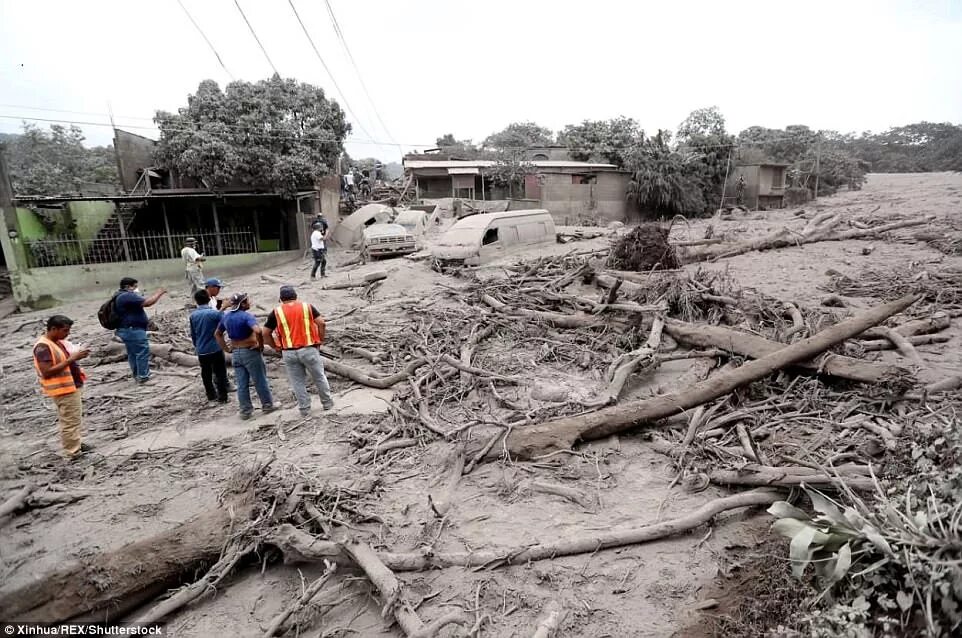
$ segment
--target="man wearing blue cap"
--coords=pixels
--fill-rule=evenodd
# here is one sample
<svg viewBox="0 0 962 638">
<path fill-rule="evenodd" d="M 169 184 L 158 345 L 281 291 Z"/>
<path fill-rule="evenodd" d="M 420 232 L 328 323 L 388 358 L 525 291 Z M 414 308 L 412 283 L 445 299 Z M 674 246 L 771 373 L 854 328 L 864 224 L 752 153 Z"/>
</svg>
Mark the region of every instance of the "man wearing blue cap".
<svg viewBox="0 0 962 638">
<path fill-rule="evenodd" d="M 224 283 L 220 280 L 215 278 L 210 278 L 205 281 L 205 289 L 210 299 L 208 305 L 211 308 L 218 311 L 223 310 L 223 300 L 218 298 Z"/>
</svg>

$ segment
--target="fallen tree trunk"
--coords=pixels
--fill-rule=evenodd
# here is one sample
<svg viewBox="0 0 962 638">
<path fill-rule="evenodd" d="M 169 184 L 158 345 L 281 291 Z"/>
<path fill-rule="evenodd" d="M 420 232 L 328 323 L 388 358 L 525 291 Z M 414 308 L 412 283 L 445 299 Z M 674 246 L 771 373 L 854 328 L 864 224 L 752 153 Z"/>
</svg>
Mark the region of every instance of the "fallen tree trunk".
<svg viewBox="0 0 962 638">
<path fill-rule="evenodd" d="M 947 314 L 943 312 L 938 312 L 929 317 L 907 321 L 899 325 L 894 328 L 895 332 L 905 337 L 909 337 L 937 332 L 944 330 L 950 327 L 951 323 L 951 317 Z M 888 336 L 886 332 L 889 328 L 879 327 L 865 331 L 860 337 L 874 339 L 887 339 Z"/>
<path fill-rule="evenodd" d="M 786 344 L 775 342 L 755 335 L 716 326 L 697 325 L 669 318 L 665 324 L 665 332 L 678 341 L 700 347 L 716 347 L 739 355 L 757 359 L 770 355 L 786 347 Z M 834 354 L 830 354 L 816 360 L 798 362 L 792 365 L 810 372 L 815 372 L 866 383 L 875 383 L 901 375 L 910 373 L 906 370 L 897 366 L 870 362 Z"/>
<path fill-rule="evenodd" d="M 923 334 L 904 338 L 913 346 L 937 343 L 944 343 L 950 341 L 951 337 L 947 335 L 931 334 Z M 860 349 L 863 351 L 876 351 L 894 349 L 896 346 L 889 339 L 879 339 L 877 340 L 858 342 L 857 346 L 851 346 L 856 350 Z"/>
<path fill-rule="evenodd" d="M 432 551 L 402 553 L 380 552 L 376 556 L 387 568 L 396 572 L 429 570 L 450 567 L 495 567 L 503 565 L 520 564 L 557 557 L 596 552 L 605 549 L 654 541 L 687 532 L 709 522 L 718 514 L 737 508 L 769 505 L 783 497 L 777 490 L 758 489 L 712 500 L 693 511 L 675 518 L 635 528 L 600 532 L 595 529 L 582 534 L 571 532 L 563 539 L 500 549 L 445 553 Z M 274 537 L 271 542 L 283 551 L 286 562 L 315 562 L 341 555 L 341 546 L 334 542 L 320 540 L 291 525 L 283 525 L 279 536 Z"/>
<path fill-rule="evenodd" d="M 341 362 L 325 358 L 324 363 L 325 371 L 366 386 L 381 389 L 385 389 L 409 378 L 414 371 L 427 363 L 427 359 L 421 358 L 413 360 L 402 370 L 394 374 L 380 377 L 370 375 L 360 369 Z M 184 367 L 199 368 L 199 363 L 195 356 L 176 350 L 170 344 L 150 344 L 150 354 Z M 123 354 L 124 349 L 123 344 L 110 343 L 104 351 L 107 356 Z M 230 355 L 226 354 L 227 361 L 230 365 Z"/>
<path fill-rule="evenodd" d="M 866 477 L 846 477 L 842 478 L 821 474 L 794 474 L 786 472 L 773 471 L 757 472 L 745 472 L 716 470 L 709 473 L 709 479 L 712 483 L 728 486 L 780 486 L 789 487 L 801 485 L 836 486 L 843 484 L 852 489 L 867 490 L 873 490 L 875 486 L 874 478 Z"/>
<path fill-rule="evenodd" d="M 544 322 L 556 327 L 565 328 L 585 328 L 599 325 L 599 320 L 591 315 L 581 314 L 570 315 L 558 313 L 520 308 L 513 308 L 489 295 L 485 294 L 481 297 L 483 302 L 498 311 L 510 316 L 519 316 Z"/>
<path fill-rule="evenodd" d="M 385 389 L 409 378 L 415 370 L 427 363 L 426 359 L 419 358 L 412 361 L 402 370 L 391 375 L 380 377 L 375 377 L 367 374 L 359 369 L 337 361 L 325 360 L 324 364 L 325 370 L 334 374 L 351 380 L 366 386 L 381 389 Z"/>
<path fill-rule="evenodd" d="M 784 228 L 769 235 L 744 241 L 707 246 L 699 250 L 678 256 L 683 263 L 693 263 L 731 257 L 751 252 L 795 246 L 825 241 L 838 241 L 871 237 L 894 230 L 926 224 L 934 220 L 934 215 L 918 219 L 909 219 L 864 229 L 854 229 L 842 232 L 832 233 L 839 220 L 838 218 L 815 219 L 799 232 Z"/>
<path fill-rule="evenodd" d="M 833 346 L 860 333 L 908 307 L 920 298 L 916 295 L 910 295 L 881 305 L 841 322 L 805 339 L 784 347 L 735 369 L 720 373 L 692 386 L 670 394 L 609 407 L 583 415 L 561 418 L 531 426 L 511 429 L 502 448 L 515 458 L 528 458 L 563 449 L 570 449 L 575 442 L 606 437 L 645 423 L 649 423 L 697 406 L 724 395 L 739 387 L 763 378 L 776 371 L 797 363 L 809 360 Z"/>
<path fill-rule="evenodd" d="M 0 617 L 7 621 L 62 622 L 95 610 L 113 608 L 143 591 L 192 571 L 199 565 L 216 561 L 229 537 L 234 520 L 247 520 L 251 507 L 249 498 L 237 498 L 228 506 L 217 508 L 151 537 L 101 554 L 95 560 L 87 559 L 68 564 L 57 570 L 39 577 L 26 585 L 0 588 Z"/>
</svg>

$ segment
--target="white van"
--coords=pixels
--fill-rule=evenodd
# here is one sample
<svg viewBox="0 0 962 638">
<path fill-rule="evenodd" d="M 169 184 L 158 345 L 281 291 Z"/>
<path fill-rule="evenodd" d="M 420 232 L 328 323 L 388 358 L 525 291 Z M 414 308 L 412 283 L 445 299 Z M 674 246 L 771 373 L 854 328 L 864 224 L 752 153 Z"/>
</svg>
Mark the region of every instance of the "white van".
<svg viewBox="0 0 962 638">
<path fill-rule="evenodd" d="M 547 210 L 537 209 L 478 214 L 461 219 L 442 235 L 432 249 L 432 256 L 441 265 L 481 265 L 527 248 L 556 243 L 556 233 L 553 218 Z"/>
</svg>

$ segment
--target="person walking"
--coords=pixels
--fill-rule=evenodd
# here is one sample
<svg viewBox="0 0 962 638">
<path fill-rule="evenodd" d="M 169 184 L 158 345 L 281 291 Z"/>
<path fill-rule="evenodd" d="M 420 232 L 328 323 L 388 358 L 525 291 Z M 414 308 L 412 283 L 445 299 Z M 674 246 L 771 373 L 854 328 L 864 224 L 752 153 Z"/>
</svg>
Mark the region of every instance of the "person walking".
<svg viewBox="0 0 962 638">
<path fill-rule="evenodd" d="M 314 261 L 310 276 L 314 280 L 319 269 L 321 278 L 325 277 L 326 265 L 326 241 L 328 234 L 328 224 L 323 218 L 319 218 L 313 225 L 313 231 L 310 237 L 312 254 Z"/>
<path fill-rule="evenodd" d="M 225 355 L 215 337 L 215 333 L 223 316 L 222 312 L 209 306 L 211 299 L 206 290 L 196 291 L 194 298 L 198 308 L 190 314 L 189 321 L 191 338 L 201 367 L 201 377 L 208 400 L 226 404 L 228 400 L 228 383 Z"/>
<path fill-rule="evenodd" d="M 61 441 L 65 456 L 69 459 L 76 459 L 92 448 L 82 442 L 82 390 L 86 377 L 78 362 L 90 355 L 87 348 L 75 349 L 67 341 L 74 321 L 64 315 L 54 315 L 47 320 L 45 333 L 37 341 L 33 350 L 33 360 L 43 394 L 51 398 L 57 408 Z"/>
<path fill-rule="evenodd" d="M 202 264 L 207 258 L 202 254 L 197 252 L 196 247 L 196 239 L 192 237 L 188 237 L 185 241 L 185 246 L 182 250 L 181 255 L 185 265 L 185 278 L 187 279 L 191 297 L 198 290 L 203 289 L 205 285 L 202 269 Z"/>
<path fill-rule="evenodd" d="M 223 282 L 216 278 L 208 278 L 205 282 L 205 290 L 209 297 L 209 301 L 208 306 L 216 310 L 224 310 L 223 305 L 223 300 L 219 298 L 220 293 L 223 286 Z"/>
<path fill-rule="evenodd" d="M 119 321 L 119 326 L 115 333 L 125 344 L 129 365 L 134 378 L 139 383 L 146 383 L 150 380 L 149 361 L 149 342 L 147 333 L 148 319 L 145 309 L 154 305 L 166 294 L 167 290 L 162 288 L 149 297 L 142 296 L 136 278 L 124 277 L 120 282 L 120 289 L 115 298 L 115 306 Z"/>
<path fill-rule="evenodd" d="M 301 416 L 308 417 L 311 410 L 311 399 L 307 387 L 308 374 L 312 378 L 320 396 L 323 409 L 328 410 L 333 407 L 333 401 L 319 348 L 324 338 L 326 330 L 324 319 L 313 305 L 298 301 L 296 290 L 291 286 L 281 286 L 279 294 L 280 305 L 268 316 L 263 329 L 265 343 L 272 348 L 281 350 L 289 383 L 296 398 Z"/>
<path fill-rule="evenodd" d="M 249 311 L 251 304 L 247 293 L 235 293 L 231 298 L 232 308 L 225 313 L 215 332 L 215 338 L 223 351 L 232 354 L 232 362 L 235 372 L 240 416 L 242 420 L 250 419 L 253 413 L 253 406 L 250 393 L 250 384 L 253 382 L 264 413 L 270 413 L 280 408 L 273 401 L 263 356 L 263 336 L 256 319 Z M 230 344 L 226 341 L 225 336 L 230 339 Z"/>
</svg>

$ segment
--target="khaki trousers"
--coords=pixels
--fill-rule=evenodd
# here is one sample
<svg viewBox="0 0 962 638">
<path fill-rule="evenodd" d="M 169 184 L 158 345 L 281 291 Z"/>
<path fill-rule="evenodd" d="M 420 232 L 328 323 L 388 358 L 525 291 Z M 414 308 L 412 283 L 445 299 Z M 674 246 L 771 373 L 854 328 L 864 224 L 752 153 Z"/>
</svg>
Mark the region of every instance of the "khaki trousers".
<svg viewBox="0 0 962 638">
<path fill-rule="evenodd" d="M 65 453 L 69 458 L 80 452 L 81 446 L 82 412 L 82 390 L 77 390 L 76 392 L 52 398 L 58 410 L 60 432 L 62 444 Z"/>
</svg>

